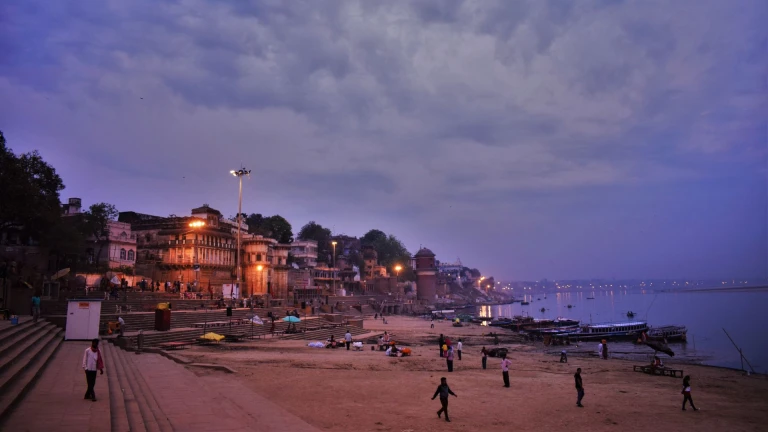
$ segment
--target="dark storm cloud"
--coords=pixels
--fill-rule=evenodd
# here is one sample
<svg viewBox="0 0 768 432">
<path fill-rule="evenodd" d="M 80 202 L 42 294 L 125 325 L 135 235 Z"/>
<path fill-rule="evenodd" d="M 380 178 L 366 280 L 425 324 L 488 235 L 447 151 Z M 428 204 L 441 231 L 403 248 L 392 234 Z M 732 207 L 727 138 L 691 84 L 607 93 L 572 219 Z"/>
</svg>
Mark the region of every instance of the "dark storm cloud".
<svg viewBox="0 0 768 432">
<path fill-rule="evenodd" d="M 408 245 L 436 239 L 433 247 L 452 257 L 474 240 L 481 244 L 525 242 L 507 257 L 490 249 L 473 258 L 499 273 L 536 244 L 536 237 L 574 237 L 564 228 L 545 228 L 544 219 L 563 227 L 572 226 L 551 215 L 573 214 L 621 222 L 626 214 L 611 205 L 597 210 L 593 200 L 600 190 L 631 188 L 642 197 L 662 184 L 687 186 L 672 195 L 690 198 L 691 207 L 704 197 L 689 193 L 730 171 L 744 176 L 740 188 L 764 174 L 766 97 L 764 84 L 767 5 L 759 0 L 740 2 L 739 8 L 720 1 L 595 1 L 591 2 L 476 0 L 424 1 L 215 1 L 211 0 L 50 2 L 11 0 L 0 3 L 0 96 L 13 102 L 0 105 L 0 127 L 13 142 L 40 149 L 60 162 L 70 191 L 104 201 L 120 190 L 115 202 L 139 210 L 150 203 L 141 195 L 149 189 L 178 200 L 173 209 L 157 208 L 159 214 L 176 213 L 205 201 L 222 208 L 233 205 L 219 193 L 233 184 L 224 174 L 241 163 L 254 168 L 254 202 L 291 217 L 297 226 L 321 212 L 336 226 L 348 225 L 364 231 L 359 222 L 383 214 L 391 218 L 380 222 L 415 235 Z M 667 243 L 682 219 L 677 218 L 650 240 L 658 247 Z M 550 259 L 532 269 L 513 268 L 508 274 L 548 275 Z M 598 260 L 580 263 L 597 276 L 610 271 Z M 652 248 L 635 251 L 632 260 L 642 261 Z M 728 223 L 709 220 L 708 228 L 726 229 Z M 590 227 L 583 235 L 602 236 L 599 227 Z M 730 200 L 727 187 L 712 199 Z M 747 244 L 732 243 L 734 248 L 754 251 Z M 630 275 L 635 268 L 628 264 L 618 270 Z M 759 190 L 750 199 L 766 200 Z M 171 200 L 158 200 L 150 205 L 162 206 Z M 347 217 L 365 207 L 367 214 Z M 602 257 L 597 249 L 584 256 Z M 737 268 L 735 259 L 724 268 Z"/>
</svg>

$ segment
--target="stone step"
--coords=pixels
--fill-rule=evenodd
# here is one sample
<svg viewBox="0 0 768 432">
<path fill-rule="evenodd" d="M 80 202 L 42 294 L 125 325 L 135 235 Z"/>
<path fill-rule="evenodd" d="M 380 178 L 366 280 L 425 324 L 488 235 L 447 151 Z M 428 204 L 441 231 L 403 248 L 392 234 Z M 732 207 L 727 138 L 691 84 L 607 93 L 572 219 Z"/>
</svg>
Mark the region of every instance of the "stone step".
<svg viewBox="0 0 768 432">
<path fill-rule="evenodd" d="M 4 338 L 13 333 L 26 326 L 32 324 L 32 318 L 27 316 L 19 316 L 19 324 L 15 325 L 16 326 L 9 324 L 12 322 L 9 320 L 4 320 L 0 321 L 0 338 Z"/>
<path fill-rule="evenodd" d="M 0 335 L 0 354 L 1 352 L 17 342 L 31 331 L 33 331 L 34 327 L 31 319 L 17 325 L 11 327 L 1 334 Z"/>
<path fill-rule="evenodd" d="M 125 406 L 126 418 L 131 432 L 145 432 L 148 430 L 145 424 L 138 399 L 130 385 L 130 378 L 127 374 L 127 369 L 123 357 L 123 350 L 114 349 L 110 352 L 114 354 L 112 357 L 114 371 L 117 378 L 118 389 L 120 394 L 116 397 L 117 403 L 121 403 Z M 117 392 L 110 389 L 110 398 Z M 112 424 L 112 430 L 114 430 L 116 422 Z M 105 367 L 110 367 L 106 364 Z"/>
<path fill-rule="evenodd" d="M 128 368 L 127 373 L 133 387 L 134 393 L 140 395 L 140 401 L 143 400 L 143 406 L 140 402 L 140 408 L 143 407 L 142 414 L 148 431 L 173 432 L 173 428 L 169 422 L 167 417 L 160 407 L 149 386 L 140 372 L 138 367 L 133 360 L 137 356 L 123 352 L 122 354 L 125 366 Z"/>
<path fill-rule="evenodd" d="M 3 383 L 0 387 L 0 430 L 3 430 L 2 424 L 8 417 L 14 405 L 21 400 L 37 379 L 50 359 L 62 343 L 63 336 L 58 330 L 54 332 L 49 332 L 41 342 L 42 343 L 23 353 L 14 364 L 14 366 L 8 369 L 3 373 L 4 377 Z"/>
<path fill-rule="evenodd" d="M 113 351 L 117 349 L 108 343 L 101 343 L 100 348 L 104 357 L 105 367 L 107 370 L 107 376 L 110 406 L 110 418 L 111 432 L 129 432 L 131 431 L 123 395 L 123 391 L 118 378 L 117 361 L 115 358 L 116 353 Z"/>
<path fill-rule="evenodd" d="M 24 358 L 23 354 L 27 351 L 33 348 L 43 341 L 44 337 L 53 331 L 59 330 L 50 323 L 45 322 L 41 322 L 31 328 L 31 331 L 23 333 L 24 338 L 19 340 L 13 345 L 6 348 L 0 352 L 0 375 Z M 4 383 L 0 378 L 0 389 Z"/>
</svg>

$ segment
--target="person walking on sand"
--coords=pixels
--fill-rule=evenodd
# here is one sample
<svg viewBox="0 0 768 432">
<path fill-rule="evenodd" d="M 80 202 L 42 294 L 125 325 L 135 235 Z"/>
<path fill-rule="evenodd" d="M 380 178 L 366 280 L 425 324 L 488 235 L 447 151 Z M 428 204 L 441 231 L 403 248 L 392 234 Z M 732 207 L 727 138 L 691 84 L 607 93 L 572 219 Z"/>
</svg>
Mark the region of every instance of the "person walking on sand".
<svg viewBox="0 0 768 432">
<path fill-rule="evenodd" d="M 503 353 L 502 355 L 502 359 L 501 363 L 502 371 L 504 386 L 505 387 L 509 388 L 510 386 L 509 373 L 509 367 L 512 363 L 511 360 L 507 359 L 506 354 L 507 353 Z"/>
<path fill-rule="evenodd" d="M 482 359 L 482 369 L 485 370 L 486 370 L 487 366 L 487 360 L 488 350 L 483 346 L 481 351 Z"/>
<path fill-rule="evenodd" d="M 345 334 L 345 340 L 346 350 L 350 350 L 350 348 L 352 341 L 352 336 L 348 328 L 347 331 Z"/>
<path fill-rule="evenodd" d="M 602 358 L 605 360 L 609 359 L 608 358 L 608 349 L 607 342 L 608 341 L 604 340 L 602 342 Z"/>
<path fill-rule="evenodd" d="M 603 357 L 602 356 L 603 350 L 603 342 L 601 341 L 598 345 L 597 351 L 598 357 L 599 358 Z"/>
<path fill-rule="evenodd" d="M 95 386 L 97 374 L 97 369 L 103 376 L 104 370 L 104 363 L 100 351 L 98 347 L 99 343 L 99 339 L 93 339 L 90 347 L 86 348 L 82 362 L 82 365 L 85 372 L 87 384 L 87 390 L 83 399 L 90 399 L 94 402 L 97 401 L 94 388 Z"/>
<path fill-rule="evenodd" d="M 445 339 L 443 334 L 440 334 L 438 341 L 439 351 L 439 355 L 442 359 L 443 355 L 443 347 Z"/>
<path fill-rule="evenodd" d="M 581 368 L 577 368 L 576 374 L 575 372 L 574 376 L 575 380 L 575 385 L 577 392 L 577 400 L 576 407 L 584 407 L 581 403 L 584 396 L 584 391 L 582 379 L 581 374 Z"/>
<path fill-rule="evenodd" d="M 441 417 L 441 413 L 445 412 L 445 421 L 450 422 L 448 414 L 448 398 L 450 394 L 457 398 L 457 394 L 453 393 L 447 384 L 447 380 L 445 377 L 441 377 L 441 382 L 436 391 L 431 399 L 434 400 L 439 394 L 441 405 L 441 409 L 436 412 L 439 418 Z"/>
<path fill-rule="evenodd" d="M 686 375 L 683 380 L 683 389 L 681 393 L 684 395 L 682 410 L 686 411 L 686 402 L 690 402 L 690 404 L 694 411 L 698 411 L 694 404 L 691 394 L 691 390 L 690 381 L 691 379 L 689 375 Z"/>
<path fill-rule="evenodd" d="M 452 372 L 453 371 L 453 367 L 454 353 L 453 347 L 448 347 L 448 349 L 446 353 L 446 360 L 448 371 L 448 372 Z"/>
<path fill-rule="evenodd" d="M 457 344 L 457 348 L 458 360 L 461 360 L 462 358 L 462 345 L 463 347 L 462 339 L 459 339 Z"/>
</svg>

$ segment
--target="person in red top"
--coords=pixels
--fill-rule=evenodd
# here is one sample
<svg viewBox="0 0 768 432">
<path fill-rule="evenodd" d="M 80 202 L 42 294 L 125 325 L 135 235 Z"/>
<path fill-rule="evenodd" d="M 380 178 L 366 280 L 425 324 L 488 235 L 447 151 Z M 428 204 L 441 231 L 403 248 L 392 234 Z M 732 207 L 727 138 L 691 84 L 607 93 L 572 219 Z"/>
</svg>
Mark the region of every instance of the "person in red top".
<svg viewBox="0 0 768 432">
<path fill-rule="evenodd" d="M 98 347 L 99 343 L 99 339 L 93 339 L 90 347 L 85 349 L 82 365 L 85 372 L 87 383 L 87 390 L 83 399 L 90 399 L 95 402 L 97 400 L 94 389 L 97 375 L 97 369 L 103 376 L 104 370 L 104 365 L 102 356 Z"/>
</svg>

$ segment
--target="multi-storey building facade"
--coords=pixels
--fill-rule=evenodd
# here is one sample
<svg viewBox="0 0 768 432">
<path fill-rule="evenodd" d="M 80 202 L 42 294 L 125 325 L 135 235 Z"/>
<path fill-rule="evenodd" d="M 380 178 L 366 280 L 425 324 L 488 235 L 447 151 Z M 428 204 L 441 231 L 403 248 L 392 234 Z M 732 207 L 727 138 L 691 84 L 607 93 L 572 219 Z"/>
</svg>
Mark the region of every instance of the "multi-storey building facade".
<svg viewBox="0 0 768 432">
<path fill-rule="evenodd" d="M 151 276 L 154 281 L 177 283 L 196 291 L 220 293 L 223 285 L 236 283 L 237 247 L 237 223 L 224 218 L 220 212 L 207 206 L 203 206 L 192 210 L 192 215 L 187 217 L 160 217 L 130 212 L 120 213 L 120 220 L 130 223 L 137 235 L 139 252 L 138 257 L 137 272 Z M 292 245 L 280 244 L 275 240 L 247 233 L 247 225 L 240 224 L 241 236 L 241 260 L 242 276 L 240 294 L 244 296 L 269 294 L 273 299 L 285 299 L 288 294 L 288 255 Z"/>
<path fill-rule="evenodd" d="M 229 284 L 235 282 L 236 239 L 232 232 L 231 225 L 222 223 L 222 214 L 206 205 L 192 210 L 192 216 L 181 216 L 162 217 L 132 212 L 121 212 L 118 220 L 130 224 L 137 239 L 137 273 L 149 275 L 155 281 L 178 283 L 183 286 L 192 285 L 192 290 L 220 292 L 222 284 Z"/>
</svg>

